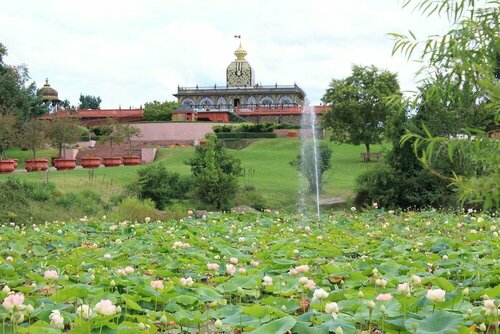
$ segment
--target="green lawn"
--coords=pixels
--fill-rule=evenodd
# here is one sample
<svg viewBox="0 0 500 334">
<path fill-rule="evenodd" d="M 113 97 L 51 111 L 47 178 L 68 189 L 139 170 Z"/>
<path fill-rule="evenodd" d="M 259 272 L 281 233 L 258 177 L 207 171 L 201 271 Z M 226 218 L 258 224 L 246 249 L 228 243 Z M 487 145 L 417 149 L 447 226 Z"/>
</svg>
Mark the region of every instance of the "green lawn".
<svg viewBox="0 0 500 334">
<path fill-rule="evenodd" d="M 243 150 L 229 150 L 237 157 L 241 159 L 242 165 L 247 172 L 245 176 L 241 177 L 241 184 L 247 184 L 255 186 L 271 207 L 280 208 L 289 208 L 294 207 L 297 200 L 299 174 L 289 163 L 298 154 L 300 142 L 296 138 L 280 138 L 258 140 Z M 143 166 L 128 167 L 100 168 L 92 172 L 84 169 L 68 171 L 17 174 L 14 176 L 37 182 L 43 182 L 47 179 L 55 184 L 62 192 L 89 190 L 98 191 L 104 198 L 108 198 L 121 192 L 125 186 L 133 181 L 136 176 L 136 171 Z M 341 196 L 347 198 L 352 197 L 355 178 L 366 169 L 372 167 L 374 163 L 367 164 L 360 161 L 360 154 L 365 149 L 361 146 L 343 145 L 327 142 L 333 150 L 332 169 L 327 172 L 322 197 Z M 183 163 L 194 153 L 194 148 L 164 148 L 158 150 L 155 163 L 162 162 L 171 170 L 188 175 L 191 169 Z M 29 157 L 30 153 L 18 150 L 9 150 L 8 157 L 19 158 L 20 162 Z M 38 156 L 43 157 L 49 157 L 56 154 L 56 150 L 42 150 Z M 375 145 L 371 151 L 377 151 L 382 150 L 380 146 Z M 10 176 L 0 174 L 0 180 Z M 254 171 L 253 175 L 247 171 Z"/>
</svg>

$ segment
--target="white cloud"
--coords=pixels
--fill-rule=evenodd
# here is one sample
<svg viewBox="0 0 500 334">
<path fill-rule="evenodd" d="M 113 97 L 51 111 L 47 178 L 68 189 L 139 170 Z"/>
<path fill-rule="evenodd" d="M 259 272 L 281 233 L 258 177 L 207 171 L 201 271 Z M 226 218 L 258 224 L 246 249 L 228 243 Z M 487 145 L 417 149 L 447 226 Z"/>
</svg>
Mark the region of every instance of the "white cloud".
<svg viewBox="0 0 500 334">
<path fill-rule="evenodd" d="M 225 69 L 234 58 L 233 51 L 238 46 L 233 34 L 241 34 L 248 59 L 256 71 L 256 81 L 265 84 L 291 84 L 295 82 L 304 88 L 313 103 L 317 104 L 332 78 L 339 78 L 349 75 L 352 64 L 374 65 L 399 73 L 402 89 L 414 89 L 413 74 L 418 67 L 399 56 L 391 57 L 392 43 L 386 34 L 390 32 L 404 32 L 411 28 L 421 36 L 442 32 L 447 25 L 443 20 L 425 18 L 407 9 L 403 10 L 398 0 L 355 0 L 351 1 L 313 0 L 268 1 L 260 0 L 231 1 L 227 0 L 199 1 L 123 0 L 119 1 L 81 0 L 67 1 L 3 0 L 0 15 L 0 41 L 7 46 L 9 53 L 6 62 L 13 64 L 26 63 L 34 80 L 41 86 L 46 76 L 57 90 L 61 96 L 76 104 L 80 93 L 98 95 L 103 99 L 102 107 L 138 106 L 148 101 L 172 99 L 178 86 L 225 84 Z"/>
</svg>

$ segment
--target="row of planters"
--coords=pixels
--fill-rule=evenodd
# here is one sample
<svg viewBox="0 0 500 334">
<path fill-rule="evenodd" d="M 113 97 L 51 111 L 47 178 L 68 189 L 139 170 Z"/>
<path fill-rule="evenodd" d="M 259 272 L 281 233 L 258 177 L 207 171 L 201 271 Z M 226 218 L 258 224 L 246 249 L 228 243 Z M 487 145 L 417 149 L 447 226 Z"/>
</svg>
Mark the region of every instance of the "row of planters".
<svg viewBox="0 0 500 334">
<path fill-rule="evenodd" d="M 48 159 L 36 157 L 38 149 L 45 146 L 49 143 L 59 149 L 59 156 L 51 161 L 53 165 L 57 170 L 67 170 L 76 168 L 76 160 L 72 157 L 66 157 L 66 148 L 70 145 L 76 143 L 87 130 L 71 119 L 65 118 L 57 118 L 50 121 L 44 121 L 35 119 L 23 124 L 19 132 L 12 131 L 10 137 L 4 136 L 1 138 L 2 142 L 0 145 L 0 173 L 11 173 L 18 167 L 18 163 L 17 159 L 8 159 L 5 155 L 5 149 L 9 146 L 17 145 L 32 152 L 33 158 L 25 161 L 24 167 L 28 172 L 35 171 L 43 171 L 48 169 L 49 165 Z M 141 156 L 133 155 L 122 157 L 115 157 L 113 154 L 113 145 L 127 141 L 129 145 L 129 152 L 132 153 L 132 145 L 131 138 L 134 136 L 138 137 L 141 135 L 140 130 L 129 124 L 122 124 L 110 119 L 103 128 L 105 132 L 105 140 L 109 143 L 110 155 L 101 159 L 100 157 L 85 157 L 81 159 L 81 164 L 83 168 L 97 168 L 102 164 L 107 167 L 118 166 L 122 164 L 127 165 L 137 165 L 141 163 Z"/>
</svg>

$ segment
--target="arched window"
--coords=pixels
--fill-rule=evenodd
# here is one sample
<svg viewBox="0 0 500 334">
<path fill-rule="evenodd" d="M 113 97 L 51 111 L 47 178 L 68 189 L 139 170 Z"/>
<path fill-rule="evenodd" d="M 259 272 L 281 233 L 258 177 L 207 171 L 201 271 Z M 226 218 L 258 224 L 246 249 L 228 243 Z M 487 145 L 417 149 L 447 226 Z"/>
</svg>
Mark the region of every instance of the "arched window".
<svg viewBox="0 0 500 334">
<path fill-rule="evenodd" d="M 204 107 L 211 106 L 213 105 L 213 101 L 210 98 L 206 97 L 200 100 L 200 105 Z"/>
<path fill-rule="evenodd" d="M 255 107 L 257 103 L 256 99 L 254 98 L 256 97 L 250 96 L 247 101 L 247 106 L 250 107 Z"/>
<path fill-rule="evenodd" d="M 287 106 L 292 105 L 294 104 L 293 99 L 292 101 L 291 97 L 287 96 L 282 96 L 279 101 L 279 104 L 283 106 Z"/>
<path fill-rule="evenodd" d="M 191 106 L 191 107 L 195 104 L 193 99 L 189 98 L 185 98 L 182 102 L 182 105 Z"/>
<path fill-rule="evenodd" d="M 219 97 L 217 100 L 217 105 L 219 108 L 224 107 L 226 107 L 227 103 L 224 97 Z"/>
<path fill-rule="evenodd" d="M 270 106 L 274 105 L 274 101 L 271 97 L 267 96 L 265 97 L 264 97 L 260 100 L 260 104 L 265 107 L 272 107 Z"/>
</svg>

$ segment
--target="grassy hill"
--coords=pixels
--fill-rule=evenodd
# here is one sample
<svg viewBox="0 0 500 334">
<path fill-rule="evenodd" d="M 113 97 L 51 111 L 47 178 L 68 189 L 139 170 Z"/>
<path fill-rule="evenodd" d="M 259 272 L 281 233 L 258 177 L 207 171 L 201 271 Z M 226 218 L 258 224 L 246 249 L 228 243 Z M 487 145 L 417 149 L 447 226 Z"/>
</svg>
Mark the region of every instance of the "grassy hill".
<svg viewBox="0 0 500 334">
<path fill-rule="evenodd" d="M 300 145 L 299 140 L 294 138 L 280 138 L 258 140 L 243 150 L 230 150 L 236 157 L 240 158 L 245 169 L 245 176 L 241 176 L 241 185 L 253 185 L 264 198 L 270 207 L 279 208 L 293 208 L 297 202 L 297 195 L 299 184 L 299 174 L 289 163 L 297 155 Z M 137 170 L 143 166 L 129 167 L 102 168 L 92 171 L 80 169 L 70 171 L 16 174 L 15 177 L 36 182 L 44 182 L 48 180 L 56 185 L 61 192 L 78 192 L 84 190 L 98 191 L 105 199 L 118 194 L 135 179 Z M 361 162 L 360 153 L 364 151 L 362 146 L 343 145 L 327 142 L 333 150 L 332 169 L 326 173 L 325 184 L 322 197 L 342 196 L 348 198 L 352 196 L 355 178 L 366 169 L 372 167 L 373 163 L 368 164 Z M 171 170 L 188 175 L 191 169 L 183 163 L 194 153 L 194 148 L 163 148 L 158 150 L 155 163 L 163 163 Z M 13 149 L 8 152 L 8 156 L 25 160 L 27 152 Z M 40 151 L 40 157 L 47 157 L 54 154 L 53 150 Z M 381 146 L 374 146 L 372 151 L 381 151 Z M 0 175 L 0 180 L 7 178 L 7 175 Z"/>
</svg>

